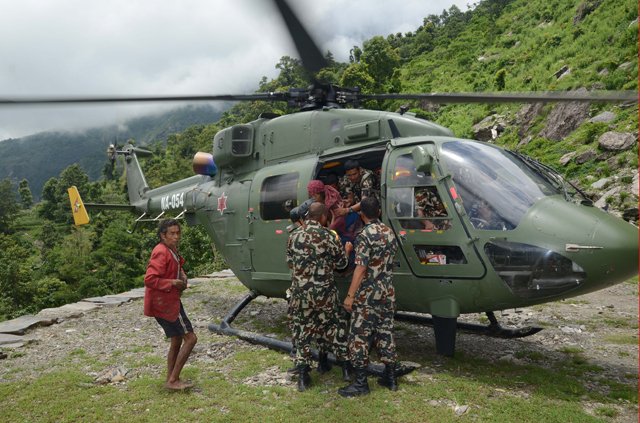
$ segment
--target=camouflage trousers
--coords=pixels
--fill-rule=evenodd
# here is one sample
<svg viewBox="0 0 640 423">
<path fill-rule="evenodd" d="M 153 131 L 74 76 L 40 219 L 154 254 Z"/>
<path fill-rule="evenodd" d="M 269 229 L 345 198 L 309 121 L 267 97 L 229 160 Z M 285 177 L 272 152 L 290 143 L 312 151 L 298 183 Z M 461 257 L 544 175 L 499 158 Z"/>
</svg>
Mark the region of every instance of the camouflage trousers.
<svg viewBox="0 0 640 423">
<path fill-rule="evenodd" d="M 352 366 L 357 369 L 367 368 L 369 362 L 369 356 L 371 348 L 376 349 L 381 361 L 385 364 L 393 363 L 397 361 L 397 356 L 393 333 L 395 306 L 394 302 L 388 300 L 383 303 L 379 303 L 373 306 L 364 304 L 360 304 L 354 305 L 351 315 L 350 329 L 348 340 L 348 351 Z"/>
<path fill-rule="evenodd" d="M 340 313 L 337 306 L 337 293 L 332 293 L 335 297 L 328 301 L 323 301 L 321 306 L 292 298 L 289 303 L 290 327 L 292 331 L 292 343 L 295 349 L 295 356 L 294 361 L 296 366 L 303 365 L 311 365 L 313 361 L 311 350 L 312 344 L 316 344 L 319 352 L 333 353 L 339 361 L 347 360 L 347 318 L 346 313 Z"/>
</svg>

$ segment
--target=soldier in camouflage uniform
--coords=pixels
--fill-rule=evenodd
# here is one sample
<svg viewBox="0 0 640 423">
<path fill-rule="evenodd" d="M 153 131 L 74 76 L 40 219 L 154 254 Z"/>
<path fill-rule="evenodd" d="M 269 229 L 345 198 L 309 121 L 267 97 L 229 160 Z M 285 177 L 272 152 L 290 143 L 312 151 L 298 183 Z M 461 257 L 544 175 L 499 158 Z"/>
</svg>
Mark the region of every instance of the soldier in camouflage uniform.
<svg viewBox="0 0 640 423">
<path fill-rule="evenodd" d="M 346 397 L 368 394 L 367 369 L 369 362 L 369 351 L 372 346 L 376 347 L 381 360 L 385 365 L 384 375 L 377 382 L 393 391 L 397 390 L 396 363 L 397 357 L 393 335 L 395 304 L 395 292 L 392 281 L 393 261 L 398 248 L 397 241 L 391 229 L 379 221 L 380 209 L 378 201 L 373 197 L 368 197 L 362 200 L 362 208 L 360 214 L 365 224 L 363 229 L 356 239 L 355 256 L 356 266 L 348 292 L 343 304 L 344 308 L 351 313 L 349 340 L 349 354 L 355 374 L 355 382 L 338 390 L 339 394 Z"/>
<path fill-rule="evenodd" d="M 310 206 L 305 224 L 291 232 L 288 242 L 286 256 L 287 262 L 292 271 L 291 297 L 289 304 L 292 321 L 292 332 L 293 342 L 296 347 L 295 363 L 298 375 L 298 390 L 303 391 L 310 386 L 311 343 L 317 343 L 320 356 L 321 370 L 328 370 L 327 354 L 331 351 L 336 355 L 336 360 L 346 365 L 347 357 L 346 344 L 334 345 L 338 329 L 338 302 L 337 291 L 333 278 L 333 271 L 347 268 L 347 256 L 353 246 L 349 243 L 345 246 L 346 254 L 340 243 L 332 233 L 324 227 L 327 221 L 326 208 L 322 203 L 314 203 Z"/>
<path fill-rule="evenodd" d="M 416 206 L 416 215 L 419 217 L 447 217 L 447 212 L 445 206 L 437 194 L 437 193 L 428 188 L 425 187 L 421 188 L 416 188 L 415 194 Z M 422 221 L 425 229 L 430 230 L 446 230 L 451 227 L 450 220 L 440 219 L 434 220 L 426 220 Z"/>
<path fill-rule="evenodd" d="M 363 198 L 370 197 L 375 197 L 379 202 L 380 186 L 375 174 L 371 171 L 360 167 L 358 161 L 354 160 L 349 160 L 344 164 L 345 174 L 339 181 L 339 190 L 343 199 L 349 199 L 350 207 L 344 208 L 339 211 L 338 215 L 345 215 L 351 212 L 356 212 L 360 210 L 360 203 Z"/>
</svg>

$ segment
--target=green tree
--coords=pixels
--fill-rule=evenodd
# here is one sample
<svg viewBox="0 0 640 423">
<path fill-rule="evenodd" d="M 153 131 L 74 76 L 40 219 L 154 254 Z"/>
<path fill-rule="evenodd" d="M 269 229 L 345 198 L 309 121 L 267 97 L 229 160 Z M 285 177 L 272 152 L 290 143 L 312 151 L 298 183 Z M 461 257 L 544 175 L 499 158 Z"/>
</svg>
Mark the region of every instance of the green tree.
<svg viewBox="0 0 640 423">
<path fill-rule="evenodd" d="M 5 320 L 9 318 L 15 317 L 26 312 L 34 311 L 32 305 L 32 294 L 29 288 L 29 283 L 33 279 L 32 268 L 32 260 L 36 255 L 32 245 L 14 236 L 8 235 L 0 234 L 0 277 L 0 320 Z"/>
<path fill-rule="evenodd" d="M 0 233 L 9 233 L 11 229 L 11 226 L 19 209 L 16 199 L 15 193 L 13 189 L 13 185 L 9 179 L 0 180 Z"/>
<path fill-rule="evenodd" d="M 375 89 L 380 90 L 384 89 L 394 72 L 400 65 L 400 58 L 398 54 L 384 37 L 380 36 L 376 36 L 363 43 L 363 49 L 361 58 L 361 62 L 366 64 L 368 72 L 375 82 Z"/>
<path fill-rule="evenodd" d="M 91 258 L 91 253 L 93 249 L 93 241 L 94 235 L 92 231 L 83 227 L 73 227 L 71 233 L 63 237 L 61 241 L 53 247 L 50 253 L 47 257 L 47 261 L 43 267 L 43 274 L 48 275 L 55 276 L 72 287 L 77 288 L 86 276 L 93 273 L 94 267 Z"/>
<path fill-rule="evenodd" d="M 22 205 L 24 209 L 30 209 L 33 204 L 33 197 L 30 189 L 29 184 L 27 179 L 22 179 L 19 184 L 19 188 L 18 191 L 21 199 Z"/>
<path fill-rule="evenodd" d="M 90 184 L 88 174 L 77 164 L 73 164 L 64 169 L 59 176 L 59 178 L 50 178 L 43 187 L 41 204 L 38 210 L 39 215 L 55 222 L 60 223 L 72 223 L 72 217 L 67 189 L 72 186 L 76 186 L 81 194 L 84 201 L 92 199 L 99 188 Z"/>
<path fill-rule="evenodd" d="M 58 179 L 52 176 L 44 185 L 42 191 L 41 198 L 41 202 L 38 208 L 38 212 L 39 216 L 54 221 L 59 200 L 57 193 L 58 191 Z"/>
<path fill-rule="evenodd" d="M 71 287 L 61 280 L 56 277 L 50 276 L 46 276 L 40 279 L 35 280 L 29 284 L 29 289 L 33 298 L 32 305 L 34 311 L 52 307 L 58 307 L 74 300 L 78 297 L 73 291 Z"/>
<path fill-rule="evenodd" d="M 375 85 L 375 81 L 369 73 L 366 65 L 361 63 L 353 63 L 347 67 L 342 75 L 341 82 L 341 86 L 352 87 L 359 87 L 363 93 L 371 93 L 374 89 Z"/>
<path fill-rule="evenodd" d="M 126 229 L 126 223 L 121 220 L 116 220 L 105 229 L 99 241 L 99 246 L 91 255 L 91 261 L 94 266 L 94 273 L 100 289 L 105 289 L 104 293 L 121 292 L 135 287 L 140 281 L 145 270 L 146 261 L 142 253 L 140 234 L 129 234 Z M 90 294 L 99 294 L 95 292 Z"/>
</svg>

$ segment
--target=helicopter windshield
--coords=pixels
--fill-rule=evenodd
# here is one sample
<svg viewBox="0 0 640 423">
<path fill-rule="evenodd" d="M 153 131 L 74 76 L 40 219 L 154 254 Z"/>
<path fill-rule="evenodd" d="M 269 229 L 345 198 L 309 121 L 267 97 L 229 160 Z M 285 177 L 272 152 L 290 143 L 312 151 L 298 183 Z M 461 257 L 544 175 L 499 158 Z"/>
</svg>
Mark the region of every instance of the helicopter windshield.
<svg viewBox="0 0 640 423">
<path fill-rule="evenodd" d="M 451 141 L 443 144 L 442 151 L 444 161 L 448 169 L 471 222 L 476 229 L 493 230 L 510 230 L 515 228 L 529 208 L 542 197 L 554 195 L 565 195 L 563 186 L 527 163 L 522 157 L 488 144 L 469 141 Z"/>
</svg>

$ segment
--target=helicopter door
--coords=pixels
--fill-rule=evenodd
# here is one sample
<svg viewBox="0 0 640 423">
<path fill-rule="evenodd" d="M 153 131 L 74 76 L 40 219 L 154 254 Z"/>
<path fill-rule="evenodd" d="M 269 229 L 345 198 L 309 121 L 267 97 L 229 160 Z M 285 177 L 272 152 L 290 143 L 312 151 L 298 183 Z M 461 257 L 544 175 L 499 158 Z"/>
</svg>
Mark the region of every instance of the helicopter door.
<svg viewBox="0 0 640 423">
<path fill-rule="evenodd" d="M 249 205 L 253 218 L 249 230 L 251 258 L 253 270 L 252 279 L 258 282 L 265 281 L 265 286 L 261 287 L 261 292 L 268 295 L 271 290 L 276 294 L 282 294 L 291 282 L 290 272 L 286 261 L 286 247 L 289 234 L 287 227 L 291 224 L 289 211 L 294 207 L 308 198 L 306 187 L 317 165 L 317 158 L 312 158 L 293 161 L 263 168 L 256 175 L 252 182 L 250 193 Z"/>
<path fill-rule="evenodd" d="M 478 254 L 457 213 L 445 182 L 447 178 L 442 177 L 434 157 L 432 165 L 428 160 L 417 171 L 414 156 L 416 146 L 393 149 L 387 156 L 384 163 L 387 192 L 386 201 L 386 215 L 400 242 L 402 253 L 412 273 L 421 277 L 448 278 L 481 278 L 485 273 L 486 269 Z M 435 151 L 435 147 L 431 142 L 420 145 L 422 151 Z"/>
</svg>

